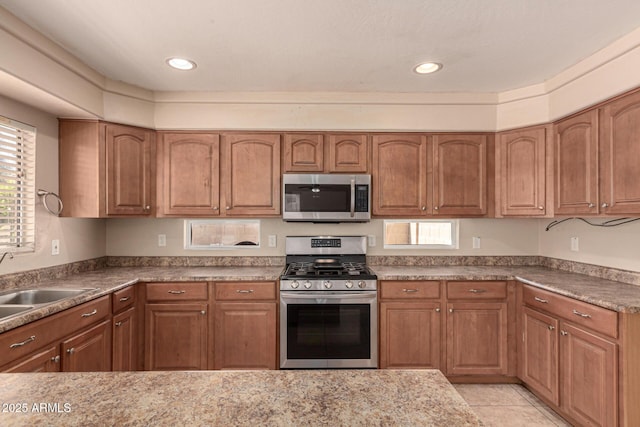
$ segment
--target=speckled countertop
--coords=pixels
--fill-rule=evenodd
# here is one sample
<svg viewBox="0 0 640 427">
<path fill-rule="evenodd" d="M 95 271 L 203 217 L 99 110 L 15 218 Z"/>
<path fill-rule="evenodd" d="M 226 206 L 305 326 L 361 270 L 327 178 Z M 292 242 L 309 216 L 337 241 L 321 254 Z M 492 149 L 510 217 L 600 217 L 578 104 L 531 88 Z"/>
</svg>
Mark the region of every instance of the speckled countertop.
<svg viewBox="0 0 640 427">
<path fill-rule="evenodd" d="M 145 425 L 287 426 L 481 426 L 480 420 L 439 370 L 297 370 L 291 371 L 117 372 L 107 373 L 0 374 L 0 400 L 2 404 L 24 404 L 25 412 L 5 411 L 0 411 L 0 426 L 44 425 L 87 426 L 92 425 Z"/>
</svg>

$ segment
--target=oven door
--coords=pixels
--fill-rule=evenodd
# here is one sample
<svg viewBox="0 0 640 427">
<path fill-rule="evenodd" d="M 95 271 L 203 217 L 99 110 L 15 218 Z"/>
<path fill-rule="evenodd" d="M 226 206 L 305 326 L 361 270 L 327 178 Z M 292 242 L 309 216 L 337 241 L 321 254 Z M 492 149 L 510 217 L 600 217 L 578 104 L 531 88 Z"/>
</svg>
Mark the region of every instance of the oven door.
<svg viewBox="0 0 640 427">
<path fill-rule="evenodd" d="M 373 291 L 350 292 L 346 291 L 328 291 L 288 292 L 280 292 L 280 368 L 374 368 L 378 367 L 377 340 L 377 292 Z"/>
</svg>

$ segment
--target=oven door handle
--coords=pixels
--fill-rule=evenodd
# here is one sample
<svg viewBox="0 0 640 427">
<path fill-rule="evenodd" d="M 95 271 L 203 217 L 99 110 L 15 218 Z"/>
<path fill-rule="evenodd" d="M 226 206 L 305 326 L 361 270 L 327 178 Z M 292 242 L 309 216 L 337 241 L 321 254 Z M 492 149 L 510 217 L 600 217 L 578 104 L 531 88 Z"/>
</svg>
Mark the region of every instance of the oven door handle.
<svg viewBox="0 0 640 427">
<path fill-rule="evenodd" d="M 315 300 L 319 299 L 326 300 L 362 299 L 374 299 L 377 295 L 376 291 L 345 292 L 338 293 L 322 292 L 317 292 L 309 291 L 311 292 L 289 293 L 280 292 L 281 298 L 286 299 L 293 299 L 300 300 L 304 299 L 311 300 Z"/>
</svg>

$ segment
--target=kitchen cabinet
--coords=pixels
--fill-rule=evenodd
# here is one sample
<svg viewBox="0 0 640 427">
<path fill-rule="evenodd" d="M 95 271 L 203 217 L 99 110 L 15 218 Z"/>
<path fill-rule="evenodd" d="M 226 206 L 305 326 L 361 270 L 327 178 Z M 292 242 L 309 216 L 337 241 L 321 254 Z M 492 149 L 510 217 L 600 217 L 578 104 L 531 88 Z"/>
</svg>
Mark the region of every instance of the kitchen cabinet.
<svg viewBox="0 0 640 427">
<path fill-rule="evenodd" d="M 136 305 L 136 286 L 131 286 L 114 292 L 112 297 L 113 301 L 112 338 L 112 371 L 133 371 L 137 370 L 138 338 L 138 323 Z"/>
<path fill-rule="evenodd" d="M 556 215 L 584 215 L 597 214 L 599 210 L 599 193 L 598 184 L 599 171 L 598 148 L 598 110 L 591 110 L 560 121 L 554 124 L 554 151 L 555 205 L 554 210 Z"/>
<path fill-rule="evenodd" d="M 195 370 L 208 369 L 209 318 L 208 291 L 206 282 L 167 282 L 163 283 L 149 283 L 145 284 L 146 292 L 144 336 L 144 370 Z"/>
<path fill-rule="evenodd" d="M 37 351 L 2 368 L 0 372 L 9 373 L 26 373 L 49 372 L 59 372 L 61 367 L 60 364 L 60 350 L 59 345 L 54 344 Z"/>
<path fill-rule="evenodd" d="M 156 153 L 155 138 L 155 131 L 147 129 L 88 120 L 72 120 L 62 119 L 59 124 L 59 167 L 60 195 L 65 204 L 61 216 L 78 217 L 94 217 L 129 216 L 150 217 L 154 215 L 155 205 L 155 157 Z"/>
<path fill-rule="evenodd" d="M 158 193 L 159 215 L 164 216 L 216 216 L 220 214 L 220 158 L 219 135 L 212 133 L 188 132 L 158 132 Z"/>
<path fill-rule="evenodd" d="M 442 321 L 440 297 L 441 282 L 437 281 L 381 281 L 379 310 L 380 314 L 380 368 L 410 369 L 415 368 L 426 368 L 441 369 L 441 341 Z"/>
<path fill-rule="evenodd" d="M 94 326 L 63 341 L 61 347 L 62 370 L 68 372 L 84 372 L 111 371 L 111 320 L 107 319 Z"/>
<path fill-rule="evenodd" d="M 368 147 L 369 147 L 367 134 L 336 133 L 327 135 L 328 143 L 328 161 L 326 165 L 327 172 L 332 173 L 367 173 L 369 169 L 368 164 L 369 152 Z"/>
<path fill-rule="evenodd" d="M 600 203 L 601 213 L 612 215 L 632 215 L 640 213 L 640 182 L 637 178 L 640 174 L 640 147 L 637 143 L 640 139 L 640 92 L 636 91 L 607 103 L 602 107 L 601 116 L 599 157 L 600 161 Z"/>
<path fill-rule="evenodd" d="M 214 325 L 215 353 L 214 369 L 277 369 L 277 340 L 276 333 L 277 304 L 276 282 L 218 282 L 214 284 L 215 290 L 215 308 Z"/>
<path fill-rule="evenodd" d="M 522 288 L 522 333 L 520 377 L 530 389 L 544 399 L 569 420 L 580 425 L 618 426 L 618 373 L 618 346 L 619 326 L 617 313 L 609 310 L 538 289 L 525 284 Z"/>
<path fill-rule="evenodd" d="M 329 134 L 312 133 L 306 134 L 291 133 L 284 135 L 283 162 L 283 173 L 302 173 L 306 172 L 323 173 L 366 173 L 368 169 L 368 134 L 335 133 Z"/>
<path fill-rule="evenodd" d="M 222 168 L 221 183 L 221 194 L 224 200 L 221 204 L 224 208 L 223 215 L 234 216 L 278 216 L 281 211 L 281 169 L 280 134 L 257 133 L 251 134 L 223 134 L 221 149 Z"/>
<path fill-rule="evenodd" d="M 283 172 L 287 173 L 292 172 L 324 172 L 324 134 L 284 134 L 283 163 Z"/>
<path fill-rule="evenodd" d="M 501 217 L 515 216 L 534 217 L 553 217 L 552 179 L 551 174 L 550 154 L 551 150 L 547 148 L 550 137 L 550 126 L 536 126 L 512 131 L 501 132 L 497 135 L 496 156 L 496 216 Z"/>
</svg>

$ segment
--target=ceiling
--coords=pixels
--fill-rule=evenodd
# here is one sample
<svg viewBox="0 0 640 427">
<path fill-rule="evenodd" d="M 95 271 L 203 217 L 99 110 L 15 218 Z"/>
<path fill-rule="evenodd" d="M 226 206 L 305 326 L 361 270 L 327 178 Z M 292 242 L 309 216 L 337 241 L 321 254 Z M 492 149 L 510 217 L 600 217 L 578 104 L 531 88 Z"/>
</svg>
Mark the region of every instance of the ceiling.
<svg viewBox="0 0 640 427">
<path fill-rule="evenodd" d="M 354 92 L 500 92 L 543 82 L 601 49 L 640 26 L 640 0 L 229 0 L 0 0 L 0 5 L 108 78 L 156 91 L 198 91 L 251 92 L 255 91 Z M 171 56 L 183 56 L 197 61 L 198 67 L 190 72 L 172 70 L 164 62 Z M 444 63 L 444 68 L 434 75 L 418 75 L 411 70 L 423 60 Z"/>
</svg>

